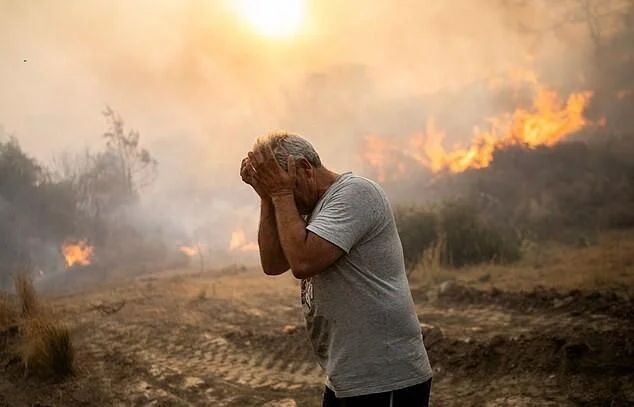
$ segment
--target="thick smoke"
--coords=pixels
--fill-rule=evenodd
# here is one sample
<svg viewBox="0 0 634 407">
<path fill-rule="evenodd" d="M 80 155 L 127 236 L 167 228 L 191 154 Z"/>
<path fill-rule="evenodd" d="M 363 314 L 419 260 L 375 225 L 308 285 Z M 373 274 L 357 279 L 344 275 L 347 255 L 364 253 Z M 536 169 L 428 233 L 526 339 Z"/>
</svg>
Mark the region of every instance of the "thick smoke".
<svg viewBox="0 0 634 407">
<path fill-rule="evenodd" d="M 126 1 L 72 0 L 61 4 L 53 0 L 31 2 L 5 0 L 0 3 L 0 121 L 19 140 L 26 151 L 47 163 L 60 152 L 100 148 L 105 125 L 101 111 L 109 104 L 123 116 L 127 125 L 140 131 L 143 143 L 160 163 L 158 181 L 144 193 L 144 209 L 139 211 L 137 221 L 145 225 L 161 222 L 179 233 L 174 238 L 202 236 L 204 243 L 217 248 L 227 248 L 232 231 L 243 225 L 250 239 L 254 239 L 258 200 L 238 179 L 238 164 L 256 137 L 275 129 L 302 133 L 314 143 L 326 165 L 336 170 L 365 171 L 359 150 L 364 136 L 371 134 L 401 138 L 424 128 L 428 114 L 443 118 L 453 137 L 468 136 L 475 120 L 501 109 L 500 102 L 479 88 L 479 83 L 510 69 L 548 65 L 551 78 L 568 79 L 576 74 L 572 67 L 588 55 L 593 47 L 582 26 L 535 35 L 532 31 L 557 23 L 566 6 L 534 1 L 519 8 L 510 1 L 477 2 L 465 0 L 434 2 L 404 0 L 396 2 L 323 0 L 311 1 L 304 28 L 294 39 L 272 40 L 257 35 L 231 11 L 230 1 Z M 556 63 L 548 63 L 553 55 L 559 56 Z"/>
</svg>

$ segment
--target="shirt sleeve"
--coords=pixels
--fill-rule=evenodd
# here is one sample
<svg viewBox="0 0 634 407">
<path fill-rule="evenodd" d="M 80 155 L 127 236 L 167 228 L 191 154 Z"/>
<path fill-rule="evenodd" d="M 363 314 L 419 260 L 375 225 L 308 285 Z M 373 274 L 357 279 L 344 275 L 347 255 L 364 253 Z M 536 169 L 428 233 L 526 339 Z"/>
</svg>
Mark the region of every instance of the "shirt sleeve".
<svg viewBox="0 0 634 407">
<path fill-rule="evenodd" d="M 307 230 L 336 245 L 347 253 L 370 232 L 375 229 L 380 221 L 384 208 L 383 199 L 378 190 L 367 180 L 353 180 L 343 186 L 324 202 L 323 207 L 307 226 Z"/>
</svg>

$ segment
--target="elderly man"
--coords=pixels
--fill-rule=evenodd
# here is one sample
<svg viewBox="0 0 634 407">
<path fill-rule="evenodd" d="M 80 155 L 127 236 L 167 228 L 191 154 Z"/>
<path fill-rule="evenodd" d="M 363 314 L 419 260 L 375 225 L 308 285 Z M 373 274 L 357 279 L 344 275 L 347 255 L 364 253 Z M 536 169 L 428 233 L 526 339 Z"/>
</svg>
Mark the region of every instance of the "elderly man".
<svg viewBox="0 0 634 407">
<path fill-rule="evenodd" d="M 349 172 L 338 174 L 327 169 L 310 143 L 296 135 L 276 134 L 257 142 L 254 148 L 242 162 L 241 171 L 242 180 L 253 187 L 261 199 L 261 212 L 258 239 L 262 268 L 267 275 L 280 275 L 290 269 L 295 277 L 301 280 L 301 301 L 311 342 L 319 363 L 327 375 L 322 406 L 420 407 L 429 404 L 432 373 L 406 276 L 402 248 L 389 202 L 383 190 L 374 182 Z"/>
</svg>

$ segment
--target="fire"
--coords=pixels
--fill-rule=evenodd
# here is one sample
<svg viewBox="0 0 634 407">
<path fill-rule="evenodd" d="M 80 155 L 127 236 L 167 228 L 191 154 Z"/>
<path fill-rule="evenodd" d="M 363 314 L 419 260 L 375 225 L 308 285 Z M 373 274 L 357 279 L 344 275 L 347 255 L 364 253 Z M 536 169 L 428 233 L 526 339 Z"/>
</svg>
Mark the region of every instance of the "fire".
<svg viewBox="0 0 634 407">
<path fill-rule="evenodd" d="M 258 244 L 254 242 L 249 242 L 246 237 L 243 227 L 239 227 L 233 231 L 231 237 L 229 245 L 229 251 L 255 251 L 259 250 Z"/>
<path fill-rule="evenodd" d="M 88 244 L 86 240 L 82 240 L 74 243 L 67 243 L 62 246 L 62 253 L 65 259 L 66 267 L 70 268 L 76 265 L 86 266 L 91 264 L 91 257 L 93 256 L 94 248 Z"/>
<path fill-rule="evenodd" d="M 396 156 L 400 155 L 398 149 L 394 148 L 391 143 L 386 140 L 376 136 L 369 136 L 365 138 L 366 144 L 363 158 L 378 172 L 377 177 L 380 181 L 384 181 L 388 180 L 388 173 L 392 175 L 389 179 L 396 179 L 405 174 L 406 170 L 406 165 L 399 160 L 391 160 L 385 156 L 389 154 Z"/>
<path fill-rule="evenodd" d="M 179 249 L 180 252 L 189 257 L 191 257 L 196 255 L 200 252 L 199 251 L 198 247 L 190 246 L 180 246 Z"/>
<path fill-rule="evenodd" d="M 389 164 L 394 161 L 403 163 L 403 158 L 411 158 L 417 165 L 422 165 L 434 172 L 444 171 L 461 172 L 471 168 L 484 168 L 490 164 L 496 149 L 506 146 L 520 144 L 533 148 L 544 145 L 548 147 L 557 143 L 586 126 L 588 122 L 583 114 L 593 94 L 588 91 L 573 93 L 564 101 L 554 90 L 535 84 L 537 89 L 531 108 L 518 108 L 514 112 L 487 120 L 487 130 L 474 128 L 471 140 L 467 145 L 458 145 L 451 149 L 447 149 L 444 144 L 445 134 L 436 124 L 433 119 L 429 119 L 424 132 L 411 136 L 407 146 L 397 145 L 379 137 L 371 136 L 366 138 L 364 157 L 366 162 L 376 170 L 378 181 L 388 181 L 388 172 L 392 179 L 398 179 L 405 172 L 405 168 Z M 524 80 L 529 83 L 536 83 L 536 76 L 524 73 Z M 400 160 L 392 160 L 389 155 L 394 155 L 394 151 L 399 151 Z"/>
</svg>

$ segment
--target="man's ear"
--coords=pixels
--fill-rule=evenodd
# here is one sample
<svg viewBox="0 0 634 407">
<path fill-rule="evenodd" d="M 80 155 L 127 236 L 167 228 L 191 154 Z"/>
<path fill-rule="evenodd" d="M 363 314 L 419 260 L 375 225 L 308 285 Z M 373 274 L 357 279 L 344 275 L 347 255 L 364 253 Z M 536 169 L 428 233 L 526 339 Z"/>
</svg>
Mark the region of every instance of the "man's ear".
<svg viewBox="0 0 634 407">
<path fill-rule="evenodd" d="M 314 176 L 314 167 L 306 158 L 302 157 L 298 160 L 297 164 L 297 168 L 303 173 L 305 178 L 308 179 L 312 179 Z"/>
<path fill-rule="evenodd" d="M 314 167 L 313 166 L 306 158 L 302 157 L 299 157 L 296 163 L 296 167 L 297 169 L 302 171 L 307 177 L 311 177 L 313 174 Z"/>
<path fill-rule="evenodd" d="M 299 170 L 299 168 L 307 170 L 307 169 L 311 169 L 312 167 L 311 163 L 304 157 L 299 157 L 296 162 L 296 166 Z"/>
</svg>

